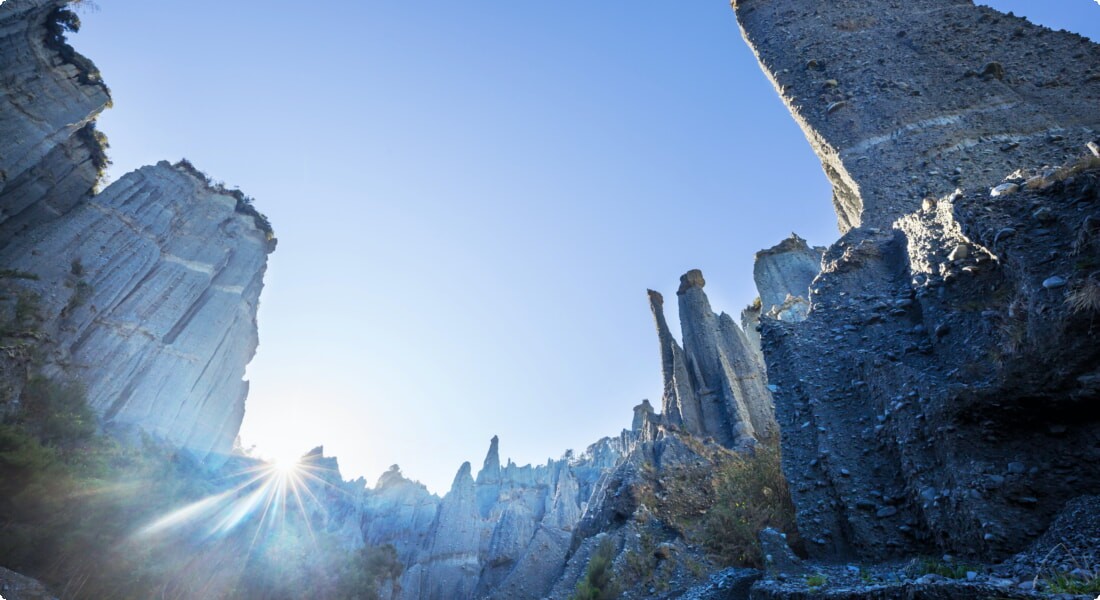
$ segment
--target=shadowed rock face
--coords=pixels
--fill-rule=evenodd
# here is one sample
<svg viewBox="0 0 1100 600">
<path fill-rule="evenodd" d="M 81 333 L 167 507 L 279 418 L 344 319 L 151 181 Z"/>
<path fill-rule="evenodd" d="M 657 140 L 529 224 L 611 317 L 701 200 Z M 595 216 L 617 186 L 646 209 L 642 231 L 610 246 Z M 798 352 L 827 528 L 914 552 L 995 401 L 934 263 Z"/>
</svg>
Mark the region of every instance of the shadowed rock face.
<svg viewBox="0 0 1100 600">
<path fill-rule="evenodd" d="M 663 297 L 655 291 L 648 291 L 652 311 L 657 325 L 664 385 L 661 414 L 666 423 L 701 437 L 711 437 L 727 448 L 744 448 L 773 434 L 775 429 L 770 396 L 762 364 L 745 334 L 727 314 L 715 315 L 702 288 L 706 284 L 700 271 L 694 269 L 683 276 L 678 293 L 680 319 L 684 343 L 683 350 L 671 334 L 663 313 Z"/>
<path fill-rule="evenodd" d="M 898 217 L 916 210 L 925 196 L 944 196 L 955 189 L 989 188 L 1016 168 L 1067 163 L 1100 131 L 1100 71 L 1100 49 L 1083 37 L 1045 28 L 963 0 L 738 0 L 733 4 L 744 36 L 817 153 L 834 188 L 833 200 L 842 233 L 861 224 L 888 228 Z"/>
<path fill-rule="evenodd" d="M 784 465 L 809 553 L 820 558 L 856 555 L 868 558 L 943 551 L 997 559 L 1026 546 L 1071 498 L 1100 485 L 1099 353 L 1095 340 L 1096 310 L 1079 306 L 1083 295 L 1099 291 L 1100 211 L 1097 160 L 1078 162 L 1086 142 L 1099 137 L 1100 47 L 1078 36 L 1049 30 L 963 1 L 739 0 L 734 4 L 744 35 L 821 159 L 830 180 L 843 237 L 823 254 L 821 274 L 811 283 L 809 318 L 797 324 L 762 318 L 762 339 L 782 437 Z M 1072 167 L 1043 173 L 1052 164 Z"/>
</svg>

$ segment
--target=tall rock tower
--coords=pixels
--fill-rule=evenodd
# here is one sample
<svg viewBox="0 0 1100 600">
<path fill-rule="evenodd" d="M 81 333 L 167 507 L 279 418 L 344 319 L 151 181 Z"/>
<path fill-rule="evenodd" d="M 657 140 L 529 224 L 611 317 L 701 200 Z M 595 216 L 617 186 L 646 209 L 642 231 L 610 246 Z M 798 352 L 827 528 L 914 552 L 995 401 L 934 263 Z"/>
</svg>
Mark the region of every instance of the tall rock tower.
<svg viewBox="0 0 1100 600">
<path fill-rule="evenodd" d="M 662 415 L 665 422 L 698 436 L 711 437 L 728 448 L 749 448 L 758 440 L 771 437 L 775 432 L 772 403 L 763 366 L 746 335 L 728 314 L 715 315 L 703 290 L 705 281 L 700 270 L 692 270 L 682 276 L 677 294 L 683 342 L 682 349 L 672 335 L 663 312 L 663 296 L 652 290 L 647 291 L 656 323 L 661 354 L 663 382 Z"/>
</svg>

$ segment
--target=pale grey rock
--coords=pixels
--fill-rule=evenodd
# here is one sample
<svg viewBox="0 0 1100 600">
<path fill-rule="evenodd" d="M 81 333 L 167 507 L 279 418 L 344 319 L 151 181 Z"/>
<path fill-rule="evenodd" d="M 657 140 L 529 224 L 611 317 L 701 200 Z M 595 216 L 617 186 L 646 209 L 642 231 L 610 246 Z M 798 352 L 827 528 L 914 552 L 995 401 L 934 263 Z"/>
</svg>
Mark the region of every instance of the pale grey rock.
<svg viewBox="0 0 1100 600">
<path fill-rule="evenodd" d="M 772 248 L 756 252 L 754 266 L 754 280 L 760 297 L 762 314 L 776 318 L 791 297 L 805 299 L 809 297 L 809 289 L 814 279 L 821 272 L 821 259 L 824 249 L 819 247 L 811 248 L 803 238 L 793 234 Z M 792 314 L 783 320 L 796 320 Z"/>
<path fill-rule="evenodd" d="M 631 430 L 637 437 L 641 441 L 652 441 L 656 437 L 658 428 L 661 426 L 661 416 L 657 414 L 647 398 L 633 409 L 634 415 Z"/>
<path fill-rule="evenodd" d="M 415 576 L 420 580 L 414 585 L 419 591 L 418 599 L 427 600 L 446 600 L 472 597 L 482 568 L 478 560 L 483 524 L 477 505 L 477 496 L 470 463 L 466 462 L 461 466 L 448 493 L 440 503 L 438 513 L 430 534 L 430 543 L 418 563 L 420 567 Z M 402 588 L 413 588 L 411 577 L 414 572 L 411 568 L 402 579 Z"/>
<path fill-rule="evenodd" d="M 365 542 L 373 547 L 391 543 L 397 551 L 399 558 L 407 564 L 413 563 L 430 531 L 439 507 L 440 499 L 435 495 L 430 493 L 424 485 L 405 478 L 395 464 L 380 477 L 376 486 L 368 492 L 364 500 L 363 512 L 365 516 L 362 529 Z"/>
<path fill-rule="evenodd" d="M 775 431 L 770 396 L 762 364 L 744 333 L 727 314 L 715 315 L 702 288 L 706 284 L 700 271 L 694 269 L 681 277 L 678 300 L 684 346 L 682 351 L 669 331 L 664 319 L 660 294 L 650 293 L 651 306 L 657 322 L 665 387 L 663 413 L 669 424 L 682 427 L 687 432 L 704 437 L 712 437 L 729 448 L 751 446 L 755 440 L 773 435 Z"/>
<path fill-rule="evenodd" d="M 682 349 L 670 332 L 663 313 L 663 297 L 655 291 L 649 290 L 650 305 L 657 325 L 664 384 L 661 415 L 664 423 L 702 437 L 711 437 L 730 448 L 751 446 L 756 440 L 772 436 L 775 432 L 770 395 L 761 358 L 745 334 L 727 314 L 715 315 L 702 288 L 705 284 L 701 271 L 693 270 L 682 276 L 678 296 L 680 320 L 684 345 Z"/>
<path fill-rule="evenodd" d="M 57 47 L 47 43 L 47 23 L 54 10 L 68 4 L 61 0 L 20 0 L 0 4 L 0 54 L 4 59 L 0 66 L 0 225 L 0 248 L 17 232 L 53 219 L 67 211 L 91 192 L 97 180 L 97 169 L 88 137 L 80 134 L 110 102 L 110 96 L 90 61 L 74 52 L 70 62 L 63 58 Z"/>
<path fill-rule="evenodd" d="M 255 316 L 269 249 L 268 236 L 250 217 L 237 211 L 237 199 L 211 188 L 190 173 L 164 162 L 129 173 L 98 195 L 74 207 L 65 216 L 26 231 L 0 252 L 0 263 L 38 275 L 39 280 L 26 282 L 27 288 L 40 296 L 40 309 L 52 342 L 46 372 L 55 376 L 75 378 L 86 386 L 88 403 L 109 427 L 136 427 L 190 450 L 199 457 L 229 453 L 243 417 L 248 385 L 242 378 L 258 344 Z"/>
<path fill-rule="evenodd" d="M 663 310 L 663 295 L 653 290 L 648 290 L 650 307 L 655 319 L 661 355 L 662 377 L 664 387 L 662 399 L 662 414 L 667 424 L 695 432 L 704 430 L 703 418 L 687 367 L 687 361 L 683 351 L 669 329 Z"/>
<path fill-rule="evenodd" d="M 573 532 L 605 472 L 619 464 L 638 437 L 628 430 L 620 437 L 602 439 L 577 456 L 568 451 L 561 460 L 549 460 L 546 464 L 518 466 L 510 460 L 501 468 L 499 439 L 494 435 L 481 470 L 475 481 L 468 462 L 459 471 L 449 492 L 442 500 L 430 494 L 419 484 L 404 479 L 395 467 L 383 475 L 375 489 L 367 491 L 363 513 L 364 535 L 369 545 L 394 544 L 406 569 L 400 583 L 400 598 L 408 600 L 492 598 L 542 599 L 558 579 L 565 564 Z"/>
</svg>

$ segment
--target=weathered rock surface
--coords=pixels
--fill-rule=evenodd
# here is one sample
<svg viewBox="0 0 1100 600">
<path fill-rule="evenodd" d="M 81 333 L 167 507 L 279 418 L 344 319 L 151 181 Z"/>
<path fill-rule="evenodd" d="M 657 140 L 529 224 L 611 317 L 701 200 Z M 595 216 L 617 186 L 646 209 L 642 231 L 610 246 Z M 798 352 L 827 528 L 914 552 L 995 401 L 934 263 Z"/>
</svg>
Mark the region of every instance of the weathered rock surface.
<svg viewBox="0 0 1100 600">
<path fill-rule="evenodd" d="M 56 596 L 50 592 L 43 584 L 36 580 L 4 568 L 0 567 L 0 597 L 9 600 L 56 600 Z"/>
<path fill-rule="evenodd" d="M 0 67 L 0 226 L 0 248 L 18 232 L 58 217 L 91 193 L 103 165 L 102 149 L 94 133 L 94 119 L 110 102 L 109 92 L 100 80 L 93 64 L 72 50 L 58 34 L 57 15 L 66 2 L 59 0 L 14 0 L 0 4 L 0 56 L 5 57 Z"/>
<path fill-rule="evenodd" d="M 1100 132 L 1100 78 L 1096 70 L 1100 57 L 1099 47 L 1079 35 L 1051 30 L 964 0 L 840 0 L 825 4 L 815 0 L 736 0 L 733 5 L 744 36 L 816 152 L 834 188 L 833 200 L 842 233 L 856 226 L 888 227 L 898 218 L 919 208 L 922 198 L 945 196 L 957 187 L 975 189 L 992 187 L 1007 173 L 1024 166 L 1067 163 Z"/>
<path fill-rule="evenodd" d="M 812 284 L 809 316 L 801 324 L 761 318 L 763 345 L 782 435 L 784 465 L 809 553 L 817 557 L 860 556 L 868 558 L 944 551 L 989 559 L 1005 557 L 1039 535 L 1068 500 L 1100 485 L 1098 463 L 1100 368 L 1090 293 L 1097 290 L 1097 173 L 1088 161 L 1059 170 L 1043 166 L 1074 163 L 1100 131 L 1100 113 L 1092 108 L 1100 97 L 1100 47 L 1077 35 L 1052 31 L 968 2 L 875 0 L 833 2 L 740 0 L 734 4 L 743 34 L 817 152 L 834 187 L 834 203 L 844 236 L 824 253 L 822 274 Z"/>
<path fill-rule="evenodd" d="M 60 377 L 74 377 L 86 386 L 88 402 L 110 426 L 135 426 L 193 451 L 199 456 L 230 451 L 241 422 L 248 387 L 241 377 L 257 346 L 256 310 L 268 253 L 268 234 L 256 226 L 252 217 L 236 211 L 237 199 L 214 189 L 184 169 L 163 163 L 127 174 L 98 195 L 76 205 L 65 216 L 26 231 L 0 251 L 0 264 L 39 277 L 23 285 L 39 297 L 38 307 L 51 342 L 48 371 Z"/>
<path fill-rule="evenodd" d="M 785 321 L 799 321 L 804 319 L 808 310 L 808 298 L 810 285 L 821 270 L 821 259 L 824 249 L 819 247 L 811 248 L 800 236 L 793 235 L 771 248 L 756 253 L 754 265 L 754 279 L 761 301 L 761 313 Z M 805 311 L 798 310 L 795 306 L 805 306 Z"/>
<path fill-rule="evenodd" d="M 684 344 L 682 349 L 671 333 L 663 312 L 663 297 L 652 289 L 648 293 L 658 332 L 664 387 L 662 402 L 662 417 L 665 423 L 701 437 L 712 437 L 724 446 L 731 448 L 750 448 L 757 440 L 771 437 L 775 432 L 772 402 L 763 366 L 749 339 L 728 314 L 715 315 L 702 288 L 706 284 L 700 271 L 694 269 L 682 276 L 678 295 L 680 320 Z"/>
<path fill-rule="evenodd" d="M 422 485 L 405 480 L 395 468 L 385 474 L 373 490 L 367 490 L 363 521 L 364 541 L 370 545 L 393 544 L 407 567 L 400 583 L 400 597 L 409 599 L 512 598 L 543 598 L 560 577 L 569 552 L 574 529 L 606 473 L 621 461 L 637 437 L 627 431 L 618 438 L 606 438 L 592 445 L 579 458 L 571 453 L 540 466 L 518 466 L 510 461 L 501 467 L 498 438 L 494 436 L 482 467 L 475 479 L 469 463 L 462 464 L 449 492 L 441 499 L 428 493 Z"/>
</svg>

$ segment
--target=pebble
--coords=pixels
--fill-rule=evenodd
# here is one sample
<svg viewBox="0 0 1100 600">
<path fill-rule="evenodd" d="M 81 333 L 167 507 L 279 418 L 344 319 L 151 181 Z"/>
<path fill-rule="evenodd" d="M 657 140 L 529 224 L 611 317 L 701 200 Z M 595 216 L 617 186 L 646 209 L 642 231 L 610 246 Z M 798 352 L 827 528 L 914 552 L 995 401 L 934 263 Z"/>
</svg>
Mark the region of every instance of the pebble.
<svg viewBox="0 0 1100 600">
<path fill-rule="evenodd" d="M 1016 234 L 1016 230 L 1010 227 L 1007 227 L 1002 229 L 997 232 L 994 238 L 994 246 L 1001 238 L 1006 238 L 1012 236 Z"/>
<path fill-rule="evenodd" d="M 1007 466 L 1008 473 L 1017 474 L 1021 474 L 1026 473 L 1027 469 L 1025 464 L 1021 462 L 1010 462 Z"/>
<path fill-rule="evenodd" d="M 1055 289 L 1063 287 L 1067 284 L 1067 281 L 1063 278 L 1059 276 L 1052 276 L 1044 280 L 1042 284 L 1044 288 L 1049 289 Z"/>
<path fill-rule="evenodd" d="M 1049 223 L 1057 219 L 1053 212 L 1049 207 L 1041 207 L 1033 213 L 1032 217 L 1043 223 Z"/>
<path fill-rule="evenodd" d="M 889 506 L 879 509 L 876 513 L 876 518 L 887 518 L 896 515 L 898 511 L 895 507 Z"/>
<path fill-rule="evenodd" d="M 841 100 L 843 101 L 834 102 L 828 105 L 827 109 L 827 113 L 831 114 L 832 113 L 848 105 L 847 101 Z"/>
<path fill-rule="evenodd" d="M 991 189 L 990 194 L 991 197 L 997 197 L 1010 195 L 1016 193 L 1019 189 L 1020 185 L 1013 183 L 1003 183 Z"/>
<path fill-rule="evenodd" d="M 964 259 L 969 256 L 969 246 L 965 244 L 959 244 L 953 249 L 948 256 L 948 260 L 954 261 Z"/>
</svg>

